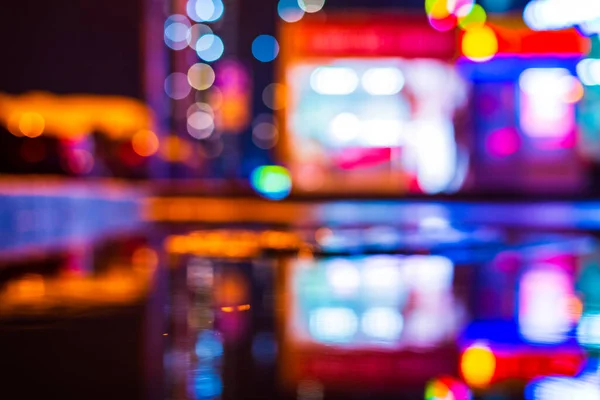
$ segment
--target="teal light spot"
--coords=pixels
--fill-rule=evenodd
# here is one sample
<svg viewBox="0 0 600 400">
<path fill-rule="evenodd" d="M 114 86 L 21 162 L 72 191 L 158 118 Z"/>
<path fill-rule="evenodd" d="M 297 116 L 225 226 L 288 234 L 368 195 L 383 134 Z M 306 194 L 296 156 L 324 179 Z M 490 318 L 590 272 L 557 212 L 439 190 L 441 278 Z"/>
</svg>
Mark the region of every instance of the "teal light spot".
<svg viewBox="0 0 600 400">
<path fill-rule="evenodd" d="M 290 194 L 292 186 L 291 177 L 289 172 L 286 168 L 279 166 L 262 166 L 255 169 L 252 173 L 250 181 L 252 186 L 257 193 L 266 198 L 273 200 L 282 200 Z"/>
</svg>

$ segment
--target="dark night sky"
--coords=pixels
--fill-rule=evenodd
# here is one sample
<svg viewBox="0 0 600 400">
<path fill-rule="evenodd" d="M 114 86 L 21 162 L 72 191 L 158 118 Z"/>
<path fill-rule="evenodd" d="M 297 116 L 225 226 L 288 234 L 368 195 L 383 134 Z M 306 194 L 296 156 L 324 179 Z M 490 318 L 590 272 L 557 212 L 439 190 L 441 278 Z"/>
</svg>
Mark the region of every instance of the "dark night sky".
<svg viewBox="0 0 600 400">
<path fill-rule="evenodd" d="M 117 94 L 141 97 L 140 31 L 141 13 L 138 3 L 142 0 L 104 0 L 100 1 L 74 0 L 31 1 L 11 0 L 2 3 L 3 22 L 0 26 L 3 52 L 0 65 L 0 91 L 16 93 L 32 90 L 47 90 L 59 93 L 77 92 L 82 93 Z"/>
<path fill-rule="evenodd" d="M 142 0 L 104 0 L 100 1 L 84 0 L 35 0 L 31 1 L 11 0 L 2 3 L 3 22 L 0 26 L 0 35 L 3 51 L 0 64 L 0 92 L 18 93 L 33 90 L 47 90 L 58 93 L 81 93 L 114 94 L 141 97 L 143 66 L 141 62 Z M 240 39 L 240 56 L 248 56 L 251 40 L 259 33 L 274 33 L 277 0 L 241 0 Z M 335 10 L 341 8 L 413 8 L 422 10 L 424 0 L 327 0 L 325 10 Z M 520 7 L 528 0 L 512 0 L 515 6 Z"/>
</svg>

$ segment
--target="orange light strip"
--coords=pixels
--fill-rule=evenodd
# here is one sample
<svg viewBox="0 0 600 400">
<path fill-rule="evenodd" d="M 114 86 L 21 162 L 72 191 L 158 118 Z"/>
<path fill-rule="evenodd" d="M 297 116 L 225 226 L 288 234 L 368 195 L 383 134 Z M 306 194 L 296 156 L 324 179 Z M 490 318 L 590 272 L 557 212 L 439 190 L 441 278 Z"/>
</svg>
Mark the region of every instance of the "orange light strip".
<svg viewBox="0 0 600 400">
<path fill-rule="evenodd" d="M 230 313 L 236 311 L 247 311 L 251 309 L 251 307 L 249 304 L 246 304 L 237 306 L 231 306 L 221 307 L 221 311 L 228 313 Z"/>
<path fill-rule="evenodd" d="M 152 129 L 154 122 L 154 116 L 150 108 L 140 101 L 130 98 L 114 96 L 80 95 L 70 95 L 60 96 L 42 92 L 36 92 L 16 96 L 0 93 L 0 123 L 16 136 L 36 137 L 42 134 L 74 139 L 83 137 L 93 132 L 101 132 L 113 139 L 130 138 L 139 131 Z"/>
</svg>

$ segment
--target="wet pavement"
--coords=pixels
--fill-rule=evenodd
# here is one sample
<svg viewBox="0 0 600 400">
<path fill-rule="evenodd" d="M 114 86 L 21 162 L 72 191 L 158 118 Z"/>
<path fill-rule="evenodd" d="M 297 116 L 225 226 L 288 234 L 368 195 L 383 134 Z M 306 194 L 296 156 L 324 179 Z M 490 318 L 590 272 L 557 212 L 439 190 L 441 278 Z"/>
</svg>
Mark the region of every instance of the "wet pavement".
<svg viewBox="0 0 600 400">
<path fill-rule="evenodd" d="M 5 262 L 0 270 L 0 398 L 125 399 L 447 399 L 554 399 L 576 387 L 592 400 L 599 394 L 578 381 L 583 374 L 597 370 L 594 353 L 600 337 L 597 309 L 600 304 L 600 248 L 591 233 L 490 225 L 462 226 L 442 218 L 428 217 L 400 225 L 247 226 L 150 227 L 141 233 L 68 248 L 44 257 Z M 551 383 L 567 391 L 544 387 L 549 376 L 578 377 Z"/>
</svg>

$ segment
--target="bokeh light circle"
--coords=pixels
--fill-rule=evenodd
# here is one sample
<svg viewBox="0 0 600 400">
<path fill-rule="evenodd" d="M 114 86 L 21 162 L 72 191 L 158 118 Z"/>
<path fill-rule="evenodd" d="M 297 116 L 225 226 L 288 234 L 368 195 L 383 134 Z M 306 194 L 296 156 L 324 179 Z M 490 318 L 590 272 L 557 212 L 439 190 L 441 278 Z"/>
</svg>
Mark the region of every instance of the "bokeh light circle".
<svg viewBox="0 0 600 400">
<path fill-rule="evenodd" d="M 473 0 L 456 0 L 454 6 L 453 14 L 460 18 L 464 17 L 471 13 L 475 5 L 475 1 Z"/>
<path fill-rule="evenodd" d="M 212 22 L 216 21 L 222 17 L 224 12 L 224 5 L 222 0 L 188 0 L 186 7 L 186 12 L 191 19 L 197 22 Z"/>
<path fill-rule="evenodd" d="M 486 150 L 492 155 L 498 157 L 505 157 L 514 154 L 519 150 L 521 143 L 519 133 L 515 128 L 505 127 L 492 132 L 486 139 Z"/>
<path fill-rule="evenodd" d="M 498 40 L 494 31 L 489 26 L 475 26 L 466 31 L 463 36 L 461 45 L 463 54 L 472 61 L 481 62 L 489 60 L 495 56 L 498 50 Z"/>
<path fill-rule="evenodd" d="M 300 8 L 304 11 L 308 13 L 315 13 L 321 10 L 325 4 L 325 0 L 298 0 L 298 4 Z"/>
<path fill-rule="evenodd" d="M 425 0 L 425 10 L 427 15 L 431 14 L 433 8 L 439 0 Z"/>
<path fill-rule="evenodd" d="M 436 30 L 442 32 L 448 31 L 456 27 L 457 23 L 457 20 L 455 16 L 451 14 L 449 14 L 442 18 L 435 18 L 431 16 L 428 16 L 430 25 Z"/>
<path fill-rule="evenodd" d="M 303 18 L 305 12 L 299 5 L 297 0 L 280 0 L 278 4 L 278 13 L 281 19 L 289 23 L 293 23 L 298 21 Z"/>
<path fill-rule="evenodd" d="M 432 19 L 443 19 L 447 17 L 452 14 L 452 7 L 449 7 L 448 0 L 435 0 L 430 6 L 429 11 L 427 11 L 428 16 Z"/>
<path fill-rule="evenodd" d="M 463 17 L 459 18 L 458 23 L 459 27 L 464 30 L 470 29 L 476 26 L 483 26 L 487 19 L 487 15 L 483 7 L 475 3 L 471 9 L 471 11 Z"/>
<path fill-rule="evenodd" d="M 212 115 L 206 111 L 198 110 L 189 116 L 187 120 L 187 126 L 189 135 L 197 139 L 206 139 L 213 133 L 214 129 L 214 120 Z"/>
<path fill-rule="evenodd" d="M 288 196 L 291 192 L 292 186 L 291 176 L 289 172 L 285 167 L 279 166 L 262 166 L 255 169 L 252 173 L 250 179 L 251 184 L 255 191 L 265 198 L 272 200 L 281 200 Z"/>
<path fill-rule="evenodd" d="M 213 86 L 208 94 L 208 101 L 212 108 L 217 110 L 220 109 L 223 104 L 223 98 L 224 98 L 222 90 L 219 87 Z"/>
<path fill-rule="evenodd" d="M 496 358 L 493 352 L 485 346 L 481 345 L 473 345 L 465 350 L 461 357 L 460 368 L 465 382 L 471 386 L 478 387 L 484 387 L 490 383 L 496 371 Z"/>
<path fill-rule="evenodd" d="M 189 36 L 190 24 L 188 18 L 183 15 L 175 14 L 168 17 L 164 25 L 164 41 L 167 46 L 174 50 L 183 50 L 187 45 L 187 37 Z"/>
<path fill-rule="evenodd" d="M 188 71 L 187 78 L 190 86 L 197 90 L 205 90 L 211 87 L 215 80 L 215 73 L 213 69 L 209 64 L 198 63 L 191 66 Z"/>
<path fill-rule="evenodd" d="M 279 134 L 277 126 L 273 123 L 269 122 L 259 122 L 253 126 L 252 134 L 252 138 L 253 142 L 257 147 L 265 150 L 273 148 L 276 145 L 279 138 Z"/>
<path fill-rule="evenodd" d="M 165 93 L 170 97 L 177 100 L 182 99 L 188 96 L 191 90 L 186 74 L 177 72 L 170 74 L 165 80 L 164 87 Z"/>
<path fill-rule="evenodd" d="M 45 126 L 45 121 L 44 117 L 40 114 L 35 112 L 27 112 L 22 114 L 19 120 L 18 125 L 19 130 L 22 135 L 30 138 L 34 138 L 40 136 L 44 132 Z"/>
<path fill-rule="evenodd" d="M 189 30 L 188 35 L 186 39 L 187 44 L 193 49 L 196 50 L 196 45 L 198 41 L 203 35 L 212 34 L 213 30 L 207 25 L 199 23 L 200 24 L 194 24 Z"/>
<path fill-rule="evenodd" d="M 139 130 L 132 138 L 132 146 L 135 153 L 141 156 L 146 157 L 150 156 L 154 154 L 158 151 L 159 147 L 159 140 L 156 134 L 149 130 Z"/>
<path fill-rule="evenodd" d="M 585 90 L 581 82 L 577 79 L 573 77 L 564 77 L 571 82 L 571 86 L 565 95 L 564 102 L 573 104 L 578 102 L 582 100 L 585 94 Z"/>
<path fill-rule="evenodd" d="M 224 50 L 224 45 L 222 40 L 219 36 L 212 34 L 205 34 L 200 37 L 197 42 L 195 48 L 197 53 L 199 57 L 205 61 L 210 62 L 218 60 L 223 54 Z"/>
<path fill-rule="evenodd" d="M 253 40 L 252 47 L 252 52 L 254 57 L 258 60 L 262 62 L 271 62 L 278 56 L 279 52 L 279 45 L 277 41 L 273 36 L 269 35 L 260 35 Z"/>
<path fill-rule="evenodd" d="M 187 109 L 187 117 L 198 111 L 202 111 L 207 113 L 214 117 L 214 112 L 213 108 L 209 104 L 202 102 L 197 102 L 193 104 Z"/>
<path fill-rule="evenodd" d="M 269 108 L 273 110 L 280 110 L 285 108 L 286 104 L 285 100 L 284 95 L 285 86 L 281 84 L 275 83 L 270 84 L 263 90 L 262 97 L 264 104 Z"/>
<path fill-rule="evenodd" d="M 187 129 L 189 134 L 196 139 L 205 139 L 211 136 L 214 131 L 215 127 L 214 112 L 212 107 L 208 104 L 200 102 L 196 102 L 189 107 L 187 111 Z"/>
</svg>

